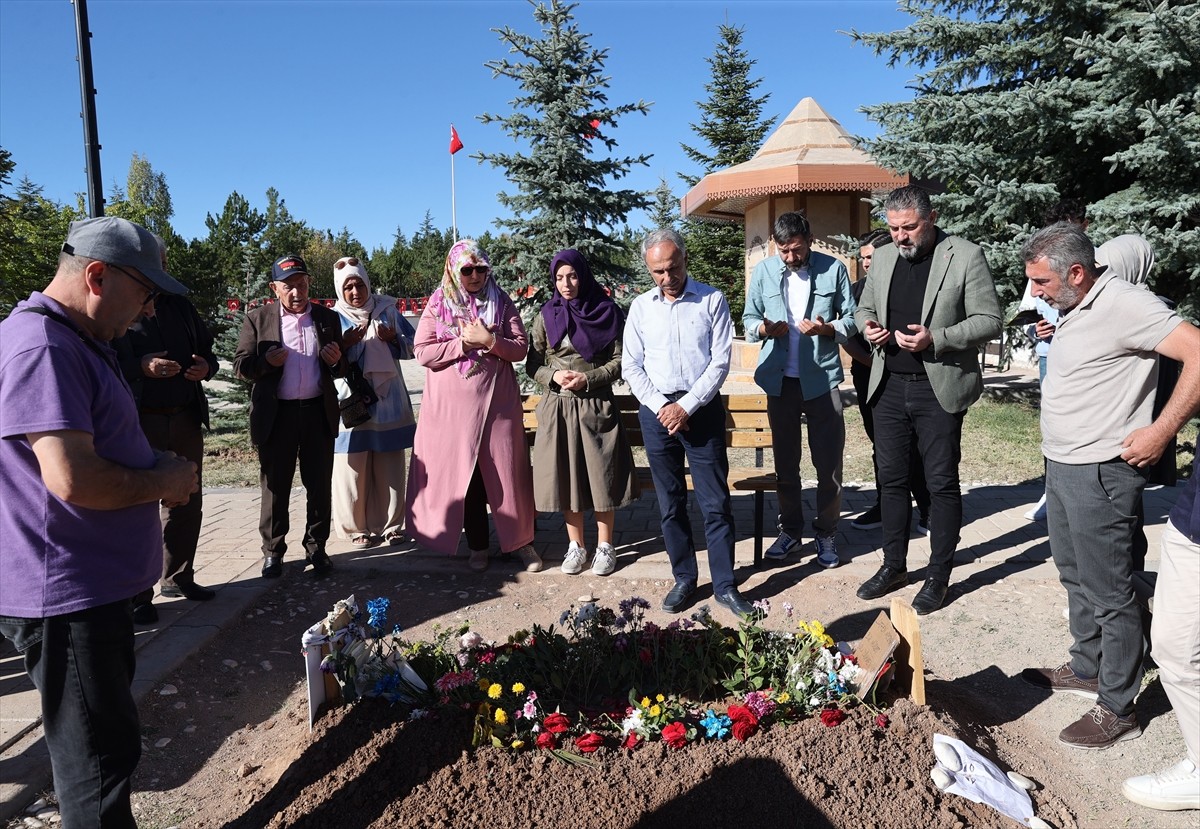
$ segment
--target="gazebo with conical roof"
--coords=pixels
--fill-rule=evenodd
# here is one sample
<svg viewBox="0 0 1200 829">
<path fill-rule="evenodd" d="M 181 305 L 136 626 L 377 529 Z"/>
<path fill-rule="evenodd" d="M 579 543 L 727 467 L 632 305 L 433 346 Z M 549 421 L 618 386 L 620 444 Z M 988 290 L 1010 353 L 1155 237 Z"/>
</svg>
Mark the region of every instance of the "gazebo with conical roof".
<svg viewBox="0 0 1200 829">
<path fill-rule="evenodd" d="M 859 236 L 869 228 L 870 214 L 866 199 L 874 193 L 909 184 L 909 177 L 880 167 L 812 97 L 802 99 L 750 160 L 704 176 L 681 200 L 681 215 L 703 220 L 744 223 L 746 244 L 745 275 L 747 282 L 754 265 L 776 252 L 770 231 L 777 215 L 799 209 L 809 218 L 817 246 L 837 256 L 836 245 L 826 241 L 836 235 Z M 856 272 L 855 262 L 843 258 L 852 274 Z"/>
</svg>

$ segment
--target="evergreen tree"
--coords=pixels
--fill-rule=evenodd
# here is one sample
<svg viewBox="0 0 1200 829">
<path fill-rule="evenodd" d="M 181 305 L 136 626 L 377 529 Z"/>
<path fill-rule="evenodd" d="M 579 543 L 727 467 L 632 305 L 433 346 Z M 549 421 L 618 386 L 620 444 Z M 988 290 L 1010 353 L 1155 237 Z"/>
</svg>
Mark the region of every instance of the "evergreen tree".
<svg viewBox="0 0 1200 829">
<path fill-rule="evenodd" d="M 608 101 L 609 78 L 603 72 L 608 50 L 593 48 L 571 14 L 576 5 L 553 0 L 535 4 L 532 16 L 542 29 L 538 37 L 505 28 L 494 30 L 520 61 L 494 60 L 485 64 L 493 73 L 516 81 L 520 88 L 510 115 L 485 114 L 479 117 L 484 124 L 496 122 L 517 142 L 528 146 L 528 153 L 478 153 L 472 157 L 504 169 L 518 193 L 501 192 L 497 198 L 514 214 L 497 222 L 509 233 L 492 246 L 493 264 L 506 287 L 520 289 L 524 308 L 536 308 L 549 298 L 548 267 L 552 255 L 561 248 L 574 247 L 586 256 L 599 279 L 628 280 L 629 274 L 620 264 L 621 246 L 611 234 L 625 223 L 629 212 L 649 205 L 645 193 L 630 189 L 616 189 L 610 182 L 624 177 L 635 164 L 646 164 L 650 155 L 598 157 L 598 146 L 612 154 L 618 144 L 608 133 L 624 115 L 649 112 L 645 101 L 613 106 Z"/>
<path fill-rule="evenodd" d="M 1090 235 L 1098 243 L 1121 233 L 1138 232 L 1150 241 L 1159 257 L 1151 288 L 1180 302 L 1182 311 L 1194 317 L 1199 310 L 1196 287 L 1200 279 L 1200 88 L 1200 1 L 1174 0 L 1153 4 L 1140 0 L 909 0 L 905 6 L 916 18 L 908 28 L 890 33 L 849 34 L 894 64 L 907 63 L 919 67 L 914 101 L 867 106 L 863 111 L 884 128 L 883 136 L 864 144 L 885 166 L 944 183 L 947 193 L 935 197 L 941 227 L 984 244 L 1003 300 L 1017 301 L 1025 278 L 1018 247 L 1040 224 L 1045 209 L 1062 198 L 1080 198 L 1089 205 Z"/>
<path fill-rule="evenodd" d="M 668 181 L 661 177 L 659 187 L 654 190 L 654 200 L 649 211 L 650 225 L 647 230 L 662 229 L 676 229 L 679 221 L 679 201 L 672 192 Z"/>
<path fill-rule="evenodd" d="M 25 177 L 19 182 L 13 197 L 6 194 L 10 175 L 15 166 L 9 153 L 0 148 L 0 318 L 6 317 L 17 302 L 25 299 L 34 291 L 40 291 L 48 285 L 56 272 L 59 252 L 66 238 L 70 222 L 85 217 L 84 212 L 44 199 L 42 188 Z"/>
<path fill-rule="evenodd" d="M 762 82 L 761 78 L 751 79 L 750 73 L 755 63 L 742 46 L 744 28 L 726 25 L 719 26 L 719 38 L 713 56 L 707 59 L 712 79 L 704 86 L 710 97 L 697 103 L 702 115 L 699 124 L 691 123 L 691 129 L 708 145 L 709 153 L 686 144 L 680 144 L 688 158 L 702 168 L 699 175 L 679 174 L 689 186 L 694 186 L 705 174 L 749 160 L 758 149 L 774 124 L 774 118 L 764 119 L 762 113 L 770 95 L 754 96 L 754 92 Z M 726 296 L 735 325 L 740 329 L 745 297 L 745 234 L 742 225 L 688 219 L 683 222 L 683 233 L 688 246 L 689 274 L 698 280 L 721 290 Z"/>
</svg>

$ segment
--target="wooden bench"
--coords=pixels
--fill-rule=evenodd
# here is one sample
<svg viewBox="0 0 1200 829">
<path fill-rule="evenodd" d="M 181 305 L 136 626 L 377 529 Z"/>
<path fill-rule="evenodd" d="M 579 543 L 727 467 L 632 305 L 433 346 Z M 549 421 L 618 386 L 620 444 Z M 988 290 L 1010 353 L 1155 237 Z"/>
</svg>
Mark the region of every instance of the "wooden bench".
<svg viewBox="0 0 1200 829">
<path fill-rule="evenodd" d="M 726 446 L 730 448 L 755 450 L 755 465 L 751 467 L 729 467 L 728 483 L 732 491 L 754 492 L 755 517 L 754 522 L 754 565 L 759 566 L 762 561 L 765 493 L 777 490 L 775 473 L 764 469 L 764 450 L 772 447 L 772 437 L 766 409 L 768 397 L 764 394 L 734 394 L 721 396 L 726 410 Z M 614 399 L 631 446 L 644 447 L 644 440 L 638 416 L 640 405 L 632 394 L 617 394 Z M 537 427 L 536 407 L 541 399 L 541 395 L 527 395 L 523 397 L 524 424 L 530 445 L 534 443 Z M 636 466 L 636 473 L 643 490 L 653 490 L 654 483 L 648 466 Z M 691 474 L 686 475 L 688 490 L 693 488 Z"/>
</svg>

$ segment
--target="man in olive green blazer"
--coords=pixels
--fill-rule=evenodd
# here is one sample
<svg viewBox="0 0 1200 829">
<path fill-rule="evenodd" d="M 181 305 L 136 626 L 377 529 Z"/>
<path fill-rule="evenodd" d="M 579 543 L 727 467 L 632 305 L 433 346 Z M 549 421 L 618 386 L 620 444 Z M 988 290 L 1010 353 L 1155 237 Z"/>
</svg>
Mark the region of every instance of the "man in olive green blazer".
<svg viewBox="0 0 1200 829">
<path fill-rule="evenodd" d="M 914 185 L 893 190 L 884 205 L 893 244 L 875 248 L 871 273 L 854 318 L 874 353 L 867 403 L 873 407 L 883 534 L 884 565 L 858 591 L 859 598 L 876 599 L 909 583 L 906 562 L 911 508 L 908 485 L 912 445 L 918 447 L 931 495 L 930 533 L 931 555 L 924 585 L 912 602 L 919 615 L 931 612 L 943 606 L 962 522 L 962 501 L 958 474 L 962 421 L 967 408 L 983 393 L 978 349 L 1001 333 L 1001 312 L 988 264 L 979 246 L 939 230 L 928 194 Z"/>
</svg>

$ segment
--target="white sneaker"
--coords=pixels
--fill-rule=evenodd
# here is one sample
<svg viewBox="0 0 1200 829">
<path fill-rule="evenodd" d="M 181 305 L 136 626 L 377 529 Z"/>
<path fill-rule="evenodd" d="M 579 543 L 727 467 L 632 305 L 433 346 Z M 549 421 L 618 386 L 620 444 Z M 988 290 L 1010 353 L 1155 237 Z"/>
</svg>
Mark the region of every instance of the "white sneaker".
<svg viewBox="0 0 1200 829">
<path fill-rule="evenodd" d="M 1123 795 L 1132 802 L 1155 810 L 1191 810 L 1200 809 L 1200 771 L 1190 759 L 1185 758 L 1174 766 L 1154 774 L 1133 777 L 1125 780 L 1122 789 Z"/>
<path fill-rule="evenodd" d="M 818 535 L 816 538 L 817 554 L 817 561 L 820 566 L 829 569 L 836 567 L 840 564 L 840 559 L 837 553 L 833 535 L 823 536 Z"/>
<path fill-rule="evenodd" d="M 527 544 L 513 553 L 525 566 L 525 571 L 533 573 L 543 570 L 543 560 L 532 546 Z"/>
<path fill-rule="evenodd" d="M 599 543 L 596 549 L 592 567 L 592 574 L 598 576 L 607 576 L 614 572 L 616 568 L 616 558 L 615 553 L 611 545 L 607 543 Z"/>
<path fill-rule="evenodd" d="M 770 559 L 780 560 L 784 559 L 792 552 L 796 550 L 801 546 L 799 541 L 793 538 L 787 533 L 781 531 L 775 542 L 765 551 L 764 556 Z"/>
<path fill-rule="evenodd" d="M 1046 507 L 1046 496 L 1044 492 L 1036 505 L 1030 510 L 1024 513 L 1024 518 L 1031 521 L 1045 521 L 1047 512 Z"/>
<path fill-rule="evenodd" d="M 560 569 L 565 574 L 572 575 L 576 575 L 582 572 L 587 565 L 589 556 L 586 550 L 575 542 L 571 541 L 565 557 Z"/>
<path fill-rule="evenodd" d="M 481 550 L 469 550 L 468 564 L 471 569 L 477 572 L 481 572 L 487 569 L 489 565 L 489 549 L 486 548 Z"/>
</svg>

